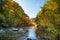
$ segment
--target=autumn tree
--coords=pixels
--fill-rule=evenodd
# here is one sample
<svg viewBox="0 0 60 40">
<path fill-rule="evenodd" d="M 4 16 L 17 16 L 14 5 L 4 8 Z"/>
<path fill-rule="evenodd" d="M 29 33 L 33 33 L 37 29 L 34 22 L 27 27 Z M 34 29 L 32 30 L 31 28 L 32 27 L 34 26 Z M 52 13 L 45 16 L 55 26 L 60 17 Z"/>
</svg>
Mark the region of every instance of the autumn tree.
<svg viewBox="0 0 60 40">
<path fill-rule="evenodd" d="M 38 28 L 42 28 L 41 27 L 49 33 L 50 40 L 57 40 L 56 36 L 57 38 L 57 34 L 59 34 L 60 36 L 59 32 L 60 34 L 59 29 L 60 31 L 60 1 L 58 0 L 50 0 L 48 1 L 47 1 L 41 10 L 38 14 L 36 18 L 36 23 L 38 24 Z"/>
<path fill-rule="evenodd" d="M 19 6 L 19 4 L 12 0 L 0 0 L 0 15 L 1 13 L 0 18 L 1 16 L 0 20 L 5 22 L 3 23 L 9 26 L 7 27 L 17 27 L 19 25 L 20 26 L 25 25 L 23 24 L 24 22 L 22 19 L 26 17 L 28 17 L 26 13 L 25 15 L 25 13 L 21 6 Z M 3 18 L 4 18 L 4 19 L 3 20 Z"/>
</svg>

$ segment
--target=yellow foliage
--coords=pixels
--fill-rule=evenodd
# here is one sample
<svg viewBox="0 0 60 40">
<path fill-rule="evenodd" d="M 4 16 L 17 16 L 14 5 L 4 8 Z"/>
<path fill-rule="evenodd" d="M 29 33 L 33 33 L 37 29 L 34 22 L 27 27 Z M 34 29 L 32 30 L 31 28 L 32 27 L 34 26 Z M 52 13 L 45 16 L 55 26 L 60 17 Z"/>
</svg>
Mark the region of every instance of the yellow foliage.
<svg viewBox="0 0 60 40">
<path fill-rule="evenodd" d="M 46 4 L 45 8 L 55 10 L 57 10 L 58 6 L 56 2 L 54 2 L 50 1 L 50 2 Z"/>
</svg>

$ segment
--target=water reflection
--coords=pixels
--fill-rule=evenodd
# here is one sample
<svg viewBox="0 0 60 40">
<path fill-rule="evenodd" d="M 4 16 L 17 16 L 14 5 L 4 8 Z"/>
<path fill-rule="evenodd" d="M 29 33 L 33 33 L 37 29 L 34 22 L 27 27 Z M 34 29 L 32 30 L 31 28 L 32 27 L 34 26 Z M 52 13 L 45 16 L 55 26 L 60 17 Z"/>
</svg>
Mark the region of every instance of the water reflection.
<svg viewBox="0 0 60 40">
<path fill-rule="evenodd" d="M 23 28 L 6 28 L 6 29 L 0 29 L 0 40 L 3 40 L 4 39 L 4 40 L 9 40 L 10 38 L 11 40 L 30 40 L 31 39 L 31 40 L 36 40 L 36 34 L 35 34 L 35 29 L 32 29 L 31 27 L 30 28 L 25 28 L 24 30 Z M 5 37 L 6 37 L 6 38 Z M 4 38 L 5 38 L 5 39 Z"/>
<path fill-rule="evenodd" d="M 31 26 L 28 30 L 28 35 L 27 40 L 36 40 L 37 38 L 36 39 L 35 28 L 34 30 Z"/>
</svg>

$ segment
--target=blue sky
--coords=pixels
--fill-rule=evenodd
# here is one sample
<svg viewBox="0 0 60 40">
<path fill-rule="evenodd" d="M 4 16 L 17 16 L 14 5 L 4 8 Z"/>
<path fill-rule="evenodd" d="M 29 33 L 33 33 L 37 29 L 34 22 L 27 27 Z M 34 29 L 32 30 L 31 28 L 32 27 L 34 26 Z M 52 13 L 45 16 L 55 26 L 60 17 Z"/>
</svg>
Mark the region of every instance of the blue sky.
<svg viewBox="0 0 60 40">
<path fill-rule="evenodd" d="M 31 18 L 35 18 L 37 14 L 39 11 L 40 10 L 42 9 L 39 7 L 42 7 L 46 1 L 47 0 L 13 0 L 16 1 L 18 4 L 19 2 L 19 4 L 23 9 L 27 15 Z"/>
</svg>

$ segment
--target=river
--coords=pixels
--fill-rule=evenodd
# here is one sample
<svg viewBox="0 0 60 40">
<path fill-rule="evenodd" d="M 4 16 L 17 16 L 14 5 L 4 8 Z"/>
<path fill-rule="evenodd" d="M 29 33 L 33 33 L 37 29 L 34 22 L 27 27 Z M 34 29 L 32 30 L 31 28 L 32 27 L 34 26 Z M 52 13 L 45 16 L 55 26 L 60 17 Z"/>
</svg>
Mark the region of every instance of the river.
<svg viewBox="0 0 60 40">
<path fill-rule="evenodd" d="M 37 38 L 36 37 L 35 30 L 30 27 L 31 28 L 24 28 L 26 29 L 21 28 L 17 29 L 19 28 L 12 28 L 0 29 L 0 40 L 4 39 L 5 38 L 7 40 L 11 39 L 16 40 L 28 40 L 26 39 L 36 40 Z"/>
</svg>

